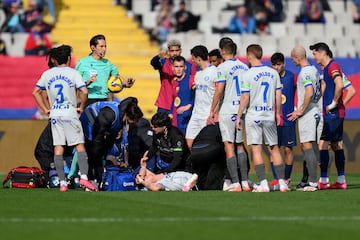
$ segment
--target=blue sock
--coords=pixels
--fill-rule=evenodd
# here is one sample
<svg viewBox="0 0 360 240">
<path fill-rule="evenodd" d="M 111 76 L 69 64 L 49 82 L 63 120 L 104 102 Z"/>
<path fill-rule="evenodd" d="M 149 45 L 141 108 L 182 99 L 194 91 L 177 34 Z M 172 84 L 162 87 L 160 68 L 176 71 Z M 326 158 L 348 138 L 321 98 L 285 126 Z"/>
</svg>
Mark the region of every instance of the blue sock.
<svg viewBox="0 0 360 240">
<path fill-rule="evenodd" d="M 285 180 L 290 178 L 292 171 L 293 165 L 289 165 L 285 164 Z"/>
<path fill-rule="evenodd" d="M 338 177 L 339 176 L 345 175 L 345 159 L 344 150 L 342 149 L 335 151 L 335 162 L 338 173 Z"/>
<path fill-rule="evenodd" d="M 272 161 L 271 163 L 270 161 L 270 164 L 272 172 L 274 179 L 278 179 L 278 177 L 276 173 L 275 168 Z"/>
<path fill-rule="evenodd" d="M 320 177 L 324 177 L 324 178 L 328 177 L 328 172 L 329 156 L 329 151 L 327 150 L 320 150 Z"/>
</svg>

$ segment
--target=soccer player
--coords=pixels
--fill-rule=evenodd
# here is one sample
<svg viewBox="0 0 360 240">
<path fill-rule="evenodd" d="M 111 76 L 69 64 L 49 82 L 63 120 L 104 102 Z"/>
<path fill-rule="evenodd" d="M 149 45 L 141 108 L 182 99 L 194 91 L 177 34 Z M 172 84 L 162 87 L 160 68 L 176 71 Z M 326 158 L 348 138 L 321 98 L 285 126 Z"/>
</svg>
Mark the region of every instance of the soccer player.
<svg viewBox="0 0 360 240">
<path fill-rule="evenodd" d="M 310 46 L 310 50 L 312 50 L 313 57 L 323 70 L 323 81 L 321 82 L 321 86 L 323 93 L 323 111 L 324 125 L 319 144 L 320 154 L 320 179 L 318 185 L 319 190 L 322 190 L 330 188 L 335 189 L 346 189 L 347 185 L 345 177 L 345 157 L 342 143 L 343 131 L 343 125 L 345 114 L 345 108 L 342 97 L 344 84 L 343 83 L 341 67 L 332 59 L 332 53 L 329 47 L 326 43 L 320 42 Z M 336 182 L 331 187 L 327 181 L 328 175 L 329 149 L 329 145 L 330 145 L 335 155 L 335 162 L 338 173 L 338 177 Z"/>
<path fill-rule="evenodd" d="M 135 179 L 137 184 L 143 185 L 147 190 L 154 191 L 184 191 L 186 192 L 191 190 L 196 184 L 198 178 L 197 174 L 192 174 L 188 172 L 182 171 L 176 171 L 168 173 L 160 173 L 156 174 L 150 170 L 146 168 L 146 161 L 141 161 L 141 166 L 138 174 L 137 174 Z"/>
<path fill-rule="evenodd" d="M 347 93 L 344 97 L 343 95 L 343 100 L 344 106 L 346 106 L 356 94 L 356 90 L 349 79 L 347 77 L 344 73 L 342 73 L 343 83 L 344 86 L 343 91 Z M 306 167 L 306 163 L 304 160 L 303 170 L 303 174 L 301 182 L 306 183 L 309 176 L 309 174 Z M 319 143 L 321 133 L 323 128 L 323 118 L 322 118 L 319 124 L 318 129 L 318 141 Z M 328 174 L 326 175 L 329 175 L 330 170 L 332 162 L 333 162 L 333 156 L 329 154 Z M 320 109 L 322 109 L 322 97 L 318 102 Z M 326 181 L 330 186 L 329 179 L 329 178 L 328 177 Z M 322 81 L 323 77 L 321 74 L 320 81 Z"/>
<path fill-rule="evenodd" d="M 186 71 L 186 62 L 185 58 L 181 56 L 176 56 L 173 61 L 173 66 L 174 78 L 172 82 L 174 95 L 173 98 L 173 103 L 171 107 L 172 124 L 180 129 L 184 136 L 191 116 L 194 103 L 194 91 L 190 83 L 190 72 Z"/>
<path fill-rule="evenodd" d="M 282 98 L 281 119 L 280 123 L 277 127 L 278 139 L 278 143 L 279 147 L 283 147 L 285 154 L 285 182 L 289 185 L 291 180 L 290 179 L 293 165 L 294 155 L 293 151 L 293 147 L 297 145 L 296 134 L 296 126 L 295 122 L 288 120 L 287 115 L 294 111 L 295 101 L 295 96 L 297 85 L 297 76 L 293 73 L 285 69 L 285 58 L 283 54 L 278 52 L 279 53 L 274 53 L 271 57 L 271 63 L 273 68 L 279 73 L 282 89 Z M 278 181 L 275 170 L 271 161 L 271 168 L 273 173 L 274 179 L 270 184 L 270 187 L 278 188 Z"/>
<path fill-rule="evenodd" d="M 171 105 L 173 101 L 172 102 L 173 94 L 173 84 L 172 84 L 174 77 L 173 66 L 172 68 L 174 58 L 181 55 L 181 45 L 180 41 L 176 39 L 171 39 L 173 40 L 168 41 L 168 48 L 166 52 L 163 52 L 157 55 L 152 58 L 151 63 L 154 69 L 159 71 L 161 84 L 159 93 L 155 104 L 158 108 L 157 112 L 165 112 L 170 114 Z M 186 70 L 190 77 L 190 87 L 193 87 L 194 76 L 196 72 L 196 69 L 190 62 L 186 61 Z"/>
<path fill-rule="evenodd" d="M 191 53 L 193 61 L 196 66 L 201 69 L 196 73 L 194 83 L 195 81 L 195 96 L 194 107 L 192 113 L 186 132 L 186 141 L 189 149 L 191 149 L 193 141 L 198 134 L 207 124 L 207 118 L 210 113 L 211 102 L 213 98 L 215 91 L 215 83 L 217 80 L 217 68 L 209 63 L 208 56 L 208 51 L 206 47 L 202 45 L 197 45 L 191 49 Z"/>
<path fill-rule="evenodd" d="M 298 128 L 301 147 L 309 174 L 309 183 L 300 184 L 297 190 L 304 191 L 312 191 L 317 190 L 317 158 L 315 153 L 317 140 L 317 128 L 321 119 L 321 114 L 320 109 L 317 103 L 320 97 L 320 75 L 316 67 L 311 65 L 307 59 L 305 49 L 301 46 L 297 46 L 292 49 L 291 54 L 292 60 L 296 66 L 300 66 L 301 68 L 298 78 L 297 84 L 298 102 L 297 109 L 288 115 L 289 121 L 294 121 L 298 120 Z"/>
<path fill-rule="evenodd" d="M 240 101 L 240 79 L 242 76 L 248 69 L 247 65 L 238 60 L 235 56 L 236 55 L 237 47 L 235 43 L 231 41 L 226 41 L 222 44 L 220 44 L 220 51 L 222 56 L 225 61 L 218 66 L 218 76 L 217 83 L 211 106 L 208 122 L 215 123 L 216 116 L 218 113 L 219 121 L 219 125 L 226 154 L 226 159 L 227 166 L 232 182 L 228 187 L 223 190 L 228 191 L 234 191 L 238 192 L 242 191 L 251 191 L 248 182 L 248 175 L 247 156 L 244 145 L 244 136 L 243 131 L 238 130 L 236 127 L 236 116 Z M 239 165 L 241 176 L 241 186 L 240 184 L 239 175 L 237 171 Z M 236 145 L 236 155 L 235 155 L 235 143 Z"/>
<path fill-rule="evenodd" d="M 110 76 L 118 76 L 119 74 L 117 67 L 112 64 L 109 60 L 105 58 L 106 50 L 107 46 L 105 36 L 101 34 L 91 37 L 90 44 L 91 52 L 89 56 L 83 58 L 78 61 L 75 68 L 80 74 L 83 78 L 85 82 L 89 92 L 88 96 L 87 105 L 99 101 L 113 101 L 113 94 L 109 92 L 107 83 Z M 125 87 L 131 87 L 134 82 L 134 78 L 129 78 L 122 83 Z"/>
<path fill-rule="evenodd" d="M 67 183 L 64 171 L 64 145 L 75 146 L 78 154 L 80 174 L 80 185 L 92 191 L 98 191 L 98 188 L 89 182 L 87 177 L 88 171 L 88 159 L 84 144 L 84 136 L 82 126 L 80 121 L 78 115 L 82 113 L 87 99 L 88 91 L 82 78 L 77 71 L 69 67 L 71 59 L 71 47 L 67 45 L 60 46 L 49 51 L 48 56 L 54 67 L 51 68 L 43 73 L 37 83 L 33 93 L 35 99 L 40 108 L 45 112 L 50 114 L 51 130 L 53 136 L 54 154 L 54 161 L 56 170 L 60 180 L 60 191 L 64 192 L 68 190 Z M 48 104 L 44 103 L 42 92 L 46 90 L 50 103 L 51 110 L 47 108 Z M 77 108 L 77 90 L 79 91 L 80 104 Z"/>
<path fill-rule="evenodd" d="M 254 185 L 253 192 L 268 192 L 270 191 L 267 179 L 266 178 L 264 161 L 262 155 L 262 145 L 263 141 L 268 147 L 272 161 L 273 159 L 274 168 L 278 177 L 280 191 L 285 192 L 289 191 L 288 187 L 284 180 L 284 164 L 279 149 L 277 131 L 276 125 L 280 123 L 281 104 L 281 84 L 279 74 L 273 69 L 267 66 L 262 65 L 261 59 L 262 57 L 262 49 L 260 45 L 252 44 L 247 47 L 246 52 L 247 59 L 251 67 L 242 77 L 241 84 L 241 98 L 236 121 L 236 125 L 238 129 L 243 130 L 244 128 L 241 116 L 247 108 L 245 119 L 245 128 L 247 132 L 247 144 L 251 146 L 253 160 L 255 167 L 255 171 L 260 181 L 260 185 Z"/>
<path fill-rule="evenodd" d="M 211 64 L 217 67 L 217 66 L 221 64 L 224 60 L 221 55 L 219 49 L 213 49 L 213 50 L 209 52 L 209 59 Z"/>
</svg>

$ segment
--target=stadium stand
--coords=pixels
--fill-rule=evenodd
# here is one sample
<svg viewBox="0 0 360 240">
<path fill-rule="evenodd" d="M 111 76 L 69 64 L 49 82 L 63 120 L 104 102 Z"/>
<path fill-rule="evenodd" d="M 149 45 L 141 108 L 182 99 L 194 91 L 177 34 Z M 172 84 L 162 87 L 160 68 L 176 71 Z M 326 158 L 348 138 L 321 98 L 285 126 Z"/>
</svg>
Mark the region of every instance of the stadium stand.
<svg viewBox="0 0 360 240">
<path fill-rule="evenodd" d="M 281 50 L 285 47 L 279 43 L 284 42 L 281 38 L 290 36 L 290 40 L 295 39 L 285 45 L 288 46 L 293 46 L 307 37 L 313 40 L 325 41 L 334 46 L 334 53 L 338 53 L 337 57 L 359 56 L 360 50 L 353 41 L 351 46 L 345 48 L 355 51 L 349 55 L 348 50 L 344 51 L 342 46 L 334 44 L 336 37 L 351 38 L 360 30 L 360 25 L 352 23 L 352 18 L 350 4 L 351 0 L 328 0 L 330 10 L 326 10 L 324 13 L 327 21 L 326 24 L 320 24 L 312 23 L 305 26 L 301 23 L 295 23 L 296 16 L 299 14 L 299 9 L 301 4 L 301 0 L 283 0 L 286 15 L 286 19 L 282 22 L 278 23 L 270 23 L 271 36 L 276 39 L 270 42 L 277 44 L 273 47 L 265 46 L 269 51 L 272 49 Z M 201 18 L 198 31 L 203 34 L 203 39 L 214 39 L 208 35 L 215 33 L 208 30 L 213 28 L 218 29 L 226 27 L 230 18 L 234 13 L 233 8 L 241 4 L 245 3 L 245 0 L 187 0 L 187 5 L 190 11 L 194 13 L 200 14 Z M 184 49 L 189 49 L 194 45 L 192 41 L 184 41 Z M 150 28 L 145 17 L 142 22 L 145 29 Z M 174 0 L 174 6 L 176 7 L 180 0 Z M 222 33 L 219 39 L 228 33 Z M 189 57 L 188 53 L 184 52 L 185 57 Z M 143 13 L 142 14 L 147 15 L 150 13 Z M 191 35 L 195 33 L 188 33 Z M 172 33 L 170 37 L 174 36 Z"/>
<path fill-rule="evenodd" d="M 135 86 L 131 89 L 127 89 L 119 94 L 120 98 L 132 95 L 138 97 L 146 117 L 150 117 L 155 111 L 154 103 L 159 89 L 159 74 L 150 67 L 149 60 L 161 51 L 158 46 L 151 45 L 147 33 L 156 23 L 155 17 L 156 13 L 151 11 L 151 0 L 132 0 L 132 9 L 126 9 L 124 3 L 129 0 L 122 0 L 123 5 L 114 6 L 112 0 L 101 1 L 91 0 L 55 0 L 58 16 L 56 25 L 51 34 L 54 44 L 70 44 L 74 50 L 73 55 L 76 60 L 89 54 L 89 40 L 93 35 L 101 33 L 107 37 L 108 48 L 106 57 L 119 67 L 120 73 L 125 76 L 133 76 L 136 80 Z M 265 55 L 269 56 L 273 51 L 283 51 L 287 57 L 295 44 L 307 45 L 316 41 L 325 41 L 332 47 L 336 57 L 358 57 L 360 52 L 360 43 L 356 40 L 360 34 L 360 24 L 352 24 L 351 18 L 350 0 L 328 0 L 331 10 L 325 12 L 327 24 L 310 24 L 306 27 L 302 24 L 294 22 L 300 6 L 301 0 L 283 0 L 287 18 L 281 23 L 270 23 L 271 34 L 266 36 L 252 35 L 233 35 L 225 33 L 212 33 L 212 27 L 225 27 L 229 17 L 233 12 L 232 7 L 244 3 L 244 0 L 186 0 L 189 10 L 201 15 L 198 31 L 192 31 L 185 33 L 170 33 L 168 38 L 178 38 L 183 44 L 183 55 L 188 58 L 192 47 L 197 44 L 205 44 L 210 49 L 216 48 L 220 38 L 224 36 L 231 36 L 239 45 L 240 56 L 244 56 L 246 44 L 255 43 L 263 44 Z M 9 56 L 15 56 L 20 63 L 19 57 L 23 56 L 24 37 L 19 34 L 13 35 L 2 33 L 1 37 L 6 43 Z M 176 7 L 181 0 L 174 0 L 174 4 Z M 23 0 L 24 5 L 29 0 Z M 44 15 L 46 20 L 48 15 Z M 4 74 L 1 72 L 0 77 Z"/>
</svg>

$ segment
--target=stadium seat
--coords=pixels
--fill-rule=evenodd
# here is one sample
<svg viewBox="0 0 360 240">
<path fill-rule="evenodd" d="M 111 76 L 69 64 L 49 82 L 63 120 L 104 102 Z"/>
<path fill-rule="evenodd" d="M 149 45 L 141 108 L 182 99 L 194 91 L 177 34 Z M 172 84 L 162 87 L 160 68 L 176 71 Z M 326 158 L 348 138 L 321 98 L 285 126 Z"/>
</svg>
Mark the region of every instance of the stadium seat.
<svg viewBox="0 0 360 240">
<path fill-rule="evenodd" d="M 219 41 L 221 38 L 222 37 L 221 34 L 215 33 L 211 33 L 213 34 L 205 34 L 204 37 L 204 44 L 208 49 L 208 51 L 210 51 L 219 47 Z"/>
<path fill-rule="evenodd" d="M 186 5 L 188 10 L 193 13 L 193 14 L 198 15 L 204 12 L 207 12 L 208 10 L 208 1 L 206 0 L 198 0 L 194 1 L 191 1 Z"/>
<path fill-rule="evenodd" d="M 296 44 L 296 37 L 292 35 L 290 36 L 282 37 L 278 37 L 277 40 L 277 51 L 281 52 L 282 53 L 286 56 L 290 56 L 291 51 L 292 49 Z"/>
<path fill-rule="evenodd" d="M 3 25 L 6 19 L 6 15 L 3 9 L 1 7 L 0 10 L 0 27 Z"/>
<path fill-rule="evenodd" d="M 336 13 L 335 17 L 336 21 L 336 24 L 340 24 L 345 26 L 346 25 L 352 25 L 353 23 L 352 14 L 348 12 L 346 13 Z"/>
<path fill-rule="evenodd" d="M 342 37 L 336 37 L 338 38 L 334 38 L 334 40 L 336 48 L 336 52 L 334 53 L 336 57 L 355 57 L 356 55 L 356 49 L 354 44 L 355 40 L 353 38 L 349 37 L 346 38 Z"/>
<path fill-rule="evenodd" d="M 224 12 L 223 10 L 219 16 L 219 21 L 216 27 L 222 28 L 226 28 L 228 25 L 230 21 L 230 20 L 235 13 L 235 11 L 231 10 L 225 10 Z"/>
<path fill-rule="evenodd" d="M 241 37 L 241 42 L 242 43 L 238 44 L 238 48 L 240 51 L 240 55 L 245 55 L 245 51 L 247 47 L 251 44 L 259 44 L 259 35 L 255 34 L 242 34 Z"/>
<path fill-rule="evenodd" d="M 344 13 L 346 12 L 345 5 L 345 1 L 343 0 L 332 0 L 327 2 L 329 3 L 329 4 L 332 12 L 336 14 L 336 15 L 340 13 Z M 349 14 L 351 15 L 350 11 Z"/>
<path fill-rule="evenodd" d="M 261 35 L 259 39 L 259 43 L 261 46 L 263 50 L 263 56 L 268 57 L 269 57 L 274 53 L 277 51 L 277 39 L 274 37 L 270 35 Z"/>
<path fill-rule="evenodd" d="M 13 33 L 15 34 L 7 33 L 6 32 L 1 34 L 1 38 L 4 40 L 8 56 L 24 56 L 24 52 L 26 40 L 28 35 L 28 33 Z"/>
<path fill-rule="evenodd" d="M 135 0 L 137 1 L 132 1 L 132 9 L 133 13 L 137 14 L 141 14 L 146 13 L 151 11 L 151 1 L 147 0 Z"/>
<path fill-rule="evenodd" d="M 306 34 L 305 29 L 305 27 L 303 23 L 292 23 L 291 25 L 287 25 L 287 31 L 288 35 L 293 36 L 302 36 Z"/>
<path fill-rule="evenodd" d="M 269 23 L 269 27 L 271 34 L 271 36 L 277 37 L 282 36 L 286 36 L 287 34 L 287 27 L 285 23 L 280 22 L 280 23 L 271 22 Z"/>
<path fill-rule="evenodd" d="M 305 25 L 305 30 L 307 35 L 313 36 L 320 35 L 324 35 L 324 30 L 325 32 L 324 27 L 325 29 L 324 24 L 320 23 L 313 23 Z"/>
<path fill-rule="evenodd" d="M 209 11 L 220 11 L 227 6 L 228 0 L 209 0 Z"/>
<path fill-rule="evenodd" d="M 326 24 L 325 27 L 324 35 L 327 37 L 332 37 L 332 38 L 340 36 L 344 36 L 344 30 L 343 26 L 339 24 L 331 25 Z"/>
<path fill-rule="evenodd" d="M 157 25 L 156 18 L 158 13 L 154 11 L 148 11 L 150 12 L 143 13 L 142 16 L 142 27 L 146 29 L 152 29 L 156 27 Z"/>
</svg>

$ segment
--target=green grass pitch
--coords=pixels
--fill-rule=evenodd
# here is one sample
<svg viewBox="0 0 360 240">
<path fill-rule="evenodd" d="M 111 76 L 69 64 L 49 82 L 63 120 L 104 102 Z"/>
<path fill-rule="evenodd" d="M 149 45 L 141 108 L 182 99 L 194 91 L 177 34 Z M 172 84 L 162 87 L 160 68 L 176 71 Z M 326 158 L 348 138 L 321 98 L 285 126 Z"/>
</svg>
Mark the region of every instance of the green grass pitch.
<svg viewBox="0 0 360 240">
<path fill-rule="evenodd" d="M 0 189 L 0 233 L 1 239 L 21 240 L 26 239 L 62 240 L 67 239 L 97 239 L 101 240 L 110 239 L 167 239 L 171 240 L 184 239 L 192 240 L 213 239 L 223 240 L 234 239 L 274 239 L 278 240 L 313 239 L 360 239 L 360 174 L 352 174 L 347 176 L 348 190 L 332 190 L 312 192 L 300 192 L 292 191 L 288 193 L 273 192 L 269 193 L 232 193 L 219 191 L 169 192 L 103 192 L 91 193 L 80 190 L 70 190 L 64 194 L 55 189 Z M 256 176 L 250 176 L 255 180 Z"/>
</svg>

